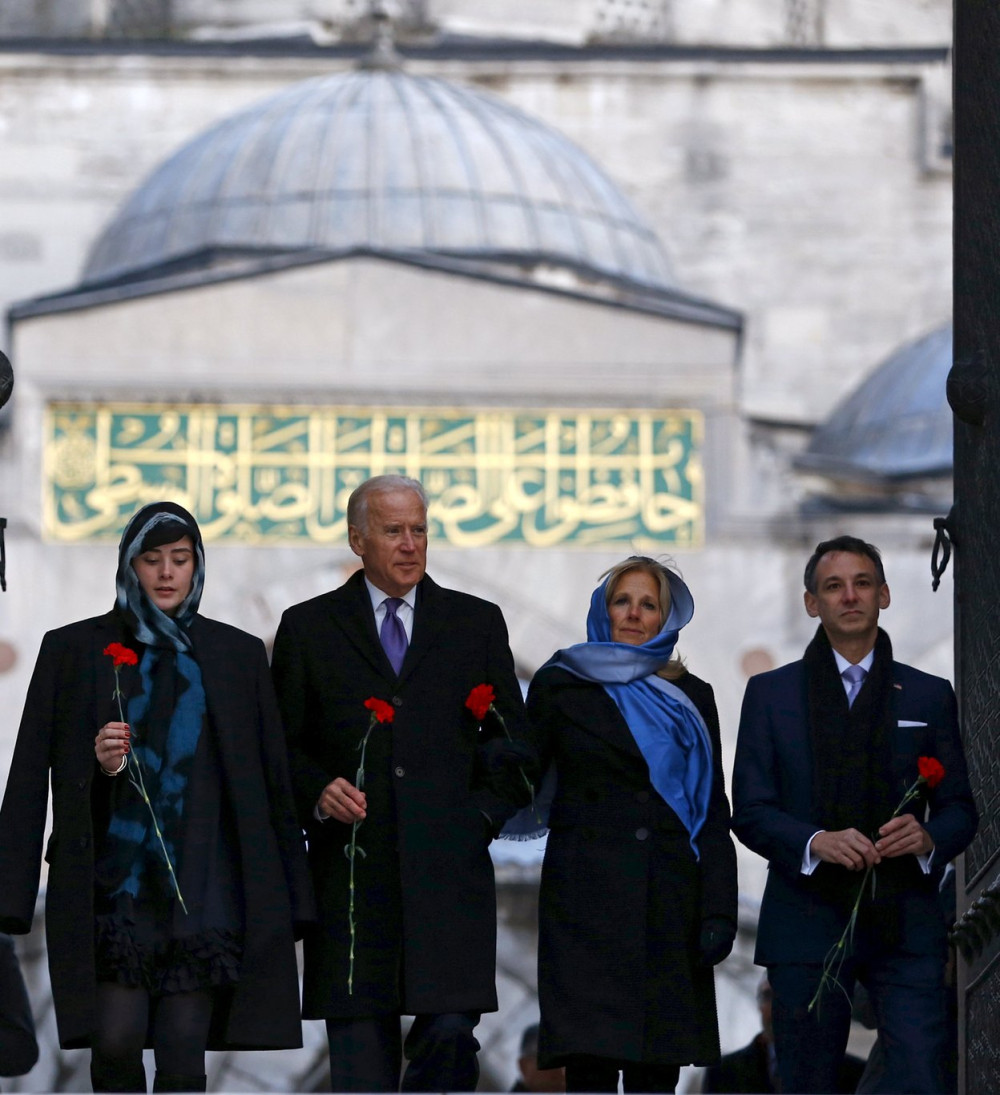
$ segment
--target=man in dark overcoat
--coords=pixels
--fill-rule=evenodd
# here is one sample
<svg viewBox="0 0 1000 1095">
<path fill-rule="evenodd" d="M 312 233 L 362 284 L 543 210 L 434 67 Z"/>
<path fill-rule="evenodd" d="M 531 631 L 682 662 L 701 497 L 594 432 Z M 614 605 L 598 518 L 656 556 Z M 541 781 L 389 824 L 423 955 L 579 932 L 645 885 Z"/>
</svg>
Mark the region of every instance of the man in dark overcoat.
<svg viewBox="0 0 1000 1095">
<path fill-rule="evenodd" d="M 782 1091 L 833 1092 L 847 1041 L 855 979 L 862 981 L 871 999 L 887 1064 L 876 1091 L 942 1092 L 942 1069 L 948 1040 L 944 978 L 948 946 L 936 888 L 946 864 L 969 845 L 978 822 L 960 739 L 954 693 L 949 683 L 894 660 L 888 635 L 878 627 L 879 613 L 890 605 L 890 595 L 878 549 L 855 537 L 843 536 L 819 544 L 805 568 L 805 609 L 821 623 L 802 660 L 750 679 L 744 699 L 734 770 L 734 831 L 743 843 L 770 861 L 760 916 L 755 961 L 766 966 L 773 991 L 774 1040 Z M 824 973 L 824 961 L 833 952 L 842 957 Z M 844 934 L 856 906 L 857 920 L 853 933 Z"/>
<path fill-rule="evenodd" d="M 481 723 L 465 705 L 471 690 L 482 683 L 495 689 L 495 705 L 514 740 L 523 734 L 523 704 L 502 614 L 495 604 L 439 586 L 426 574 L 427 497 L 418 481 L 397 476 L 378 476 L 359 486 L 348 503 L 349 544 L 364 564 L 343 586 L 285 611 L 275 640 L 272 667 L 289 744 L 292 779 L 301 819 L 307 828 L 310 861 L 321 919 L 305 940 L 304 1017 L 326 1019 L 333 1091 L 397 1091 L 403 1052 L 408 1062 L 402 1089 L 414 1091 L 472 1091 L 479 1077 L 474 1029 L 483 1011 L 497 1010 L 495 973 L 496 907 L 489 843 L 515 808 L 500 794 L 519 776 L 500 724 L 492 713 Z M 364 750 L 364 774 L 359 779 L 360 746 L 371 721 L 367 700 L 388 704 L 392 721 L 374 722 Z M 402 1047 L 400 1015 L 416 1016 Z"/>
</svg>

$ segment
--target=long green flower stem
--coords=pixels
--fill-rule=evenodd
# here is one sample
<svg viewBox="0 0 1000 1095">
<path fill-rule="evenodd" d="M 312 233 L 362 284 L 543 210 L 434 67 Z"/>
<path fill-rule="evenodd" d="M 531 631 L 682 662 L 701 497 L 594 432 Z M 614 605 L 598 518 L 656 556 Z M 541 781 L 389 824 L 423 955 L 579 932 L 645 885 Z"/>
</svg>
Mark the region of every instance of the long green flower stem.
<svg viewBox="0 0 1000 1095">
<path fill-rule="evenodd" d="M 535 804 L 535 797 L 533 785 L 526 775 L 521 764 L 518 769 L 524 783 L 529 791 L 532 810 L 537 823 L 541 820 Z M 491 703 L 488 709 L 493 712 L 499 722 L 508 741 L 513 743 L 513 739 L 502 715 L 495 705 Z"/>
<path fill-rule="evenodd" d="M 188 913 L 173 865 L 166 848 L 164 839 L 150 798 L 146 790 L 141 763 L 136 753 L 132 750 L 128 763 L 129 781 L 136 789 L 147 806 L 158 841 L 178 900 L 184 913 Z M 114 697 L 117 703 L 121 723 L 126 723 L 123 710 L 119 676 L 120 668 L 117 664 L 114 668 L 115 678 L 115 688 Z"/>
<path fill-rule="evenodd" d="M 355 916 L 355 858 L 359 853 L 364 859 L 366 855 L 363 849 L 356 844 L 356 832 L 364 820 L 356 818 L 352 823 L 351 840 L 344 850 L 349 862 L 349 930 L 350 936 L 349 953 L 348 994 L 353 996 L 353 978 L 354 974 L 356 929 Z M 358 747 L 361 751 L 361 756 L 355 779 L 355 785 L 358 790 L 363 789 L 365 774 L 365 753 L 368 739 L 378 720 L 374 711 L 370 717 L 369 726 Z"/>
<path fill-rule="evenodd" d="M 842 966 L 853 945 L 853 938 L 862 897 L 870 876 L 874 896 L 876 880 L 873 875 L 874 865 L 868 865 L 863 877 L 846 926 L 838 940 L 828 952 L 824 960 L 822 972 L 818 987 L 808 1006 L 808 1011 L 812 1012 L 818 1005 L 825 988 L 830 983 L 843 990 L 838 980 Z M 921 787 L 927 781 L 922 775 L 910 787 L 890 817 L 890 820 L 900 815 L 907 804 L 920 793 Z"/>
</svg>

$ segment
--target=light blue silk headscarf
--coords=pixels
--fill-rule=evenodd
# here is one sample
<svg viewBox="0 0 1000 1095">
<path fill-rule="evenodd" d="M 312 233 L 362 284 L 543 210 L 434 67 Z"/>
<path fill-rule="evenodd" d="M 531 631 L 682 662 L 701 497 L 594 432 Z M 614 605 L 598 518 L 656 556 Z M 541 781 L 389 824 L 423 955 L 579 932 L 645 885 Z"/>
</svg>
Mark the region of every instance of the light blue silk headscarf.
<svg viewBox="0 0 1000 1095">
<path fill-rule="evenodd" d="M 689 833 L 692 850 L 699 856 L 697 839 L 706 819 L 712 787 L 713 762 L 711 741 L 703 719 L 692 701 L 676 686 L 656 674 L 672 657 L 680 629 L 692 619 L 694 608 L 692 595 L 680 576 L 667 570 L 671 604 L 668 615 L 658 635 L 644 644 L 634 645 L 612 641 L 610 619 L 607 607 L 607 578 L 593 592 L 587 623 L 588 641 L 556 652 L 546 665 L 560 667 L 582 679 L 601 684 L 618 706 L 647 764 L 654 788 L 677 814 Z"/>
</svg>

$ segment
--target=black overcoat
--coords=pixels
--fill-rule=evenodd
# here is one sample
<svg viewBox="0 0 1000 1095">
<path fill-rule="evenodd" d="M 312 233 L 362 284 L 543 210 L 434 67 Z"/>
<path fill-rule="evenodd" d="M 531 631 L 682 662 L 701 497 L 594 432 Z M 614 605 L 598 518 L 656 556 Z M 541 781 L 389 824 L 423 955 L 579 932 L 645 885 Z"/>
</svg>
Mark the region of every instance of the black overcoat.
<svg viewBox="0 0 1000 1095">
<path fill-rule="evenodd" d="M 272 668 L 289 742 L 293 783 L 302 822 L 307 826 L 310 862 L 320 914 L 319 927 L 306 933 L 303 1014 L 309 1018 L 349 1017 L 396 1011 L 408 1014 L 495 1010 L 496 905 L 493 869 L 488 849 L 491 837 L 514 810 L 485 788 L 476 760 L 483 737 L 502 732 L 490 716 L 482 732 L 464 702 L 475 685 L 491 684 L 511 735 L 524 736 L 523 704 L 502 615 L 495 604 L 441 587 L 425 576 L 418 588 L 412 636 L 398 679 L 380 645 L 369 594 L 360 570 L 344 586 L 285 611 L 275 640 Z M 349 949 L 348 908 L 350 864 L 345 852 L 352 826 L 334 820 L 316 821 L 312 813 L 324 787 L 340 775 L 355 784 L 360 742 L 370 719 L 363 702 L 372 696 L 393 705 L 394 721 L 374 727 L 366 750 L 367 817 L 357 830 L 357 843 L 366 855 L 355 859 L 356 935 L 353 993 L 348 994 Z"/>
<path fill-rule="evenodd" d="M 102 836 L 94 821 L 106 812 L 109 780 L 98 771 L 93 741 L 100 726 L 119 716 L 112 700 L 115 684 L 111 658 L 102 653 L 109 642 L 122 641 L 135 648 L 113 613 L 46 633 L 29 687 L 0 816 L 0 929 L 20 934 L 30 930 L 38 887 L 51 770 L 53 828 L 47 846 L 46 931 L 51 983 L 61 1046 L 68 1049 L 88 1046 L 95 1030 L 96 994 L 94 939 L 94 854 Z M 188 629 L 203 678 L 208 717 L 240 861 L 246 929 L 239 982 L 219 996 L 209 1048 L 292 1048 L 302 1045 L 294 939 L 297 924 L 313 919 L 314 909 L 301 830 L 295 816 L 281 726 L 262 641 L 227 624 L 196 616 Z M 127 696 L 137 668 L 122 667 L 122 687 Z"/>
<path fill-rule="evenodd" d="M 674 683 L 695 703 L 709 728 L 714 754 L 713 787 L 708 817 L 699 838 L 700 860 L 696 860 L 683 824 L 651 784 L 648 766 L 613 700 L 600 685 L 585 682 L 558 667 L 539 671 L 529 690 L 528 715 L 543 757 L 554 759 L 558 778 L 542 875 L 539 916 L 540 1066 L 555 1067 L 572 1054 L 589 1054 L 624 1061 L 669 1064 L 708 1064 L 719 1057 L 713 972 L 699 963 L 699 934 L 704 918 L 723 916 L 736 923 L 737 889 L 735 848 L 729 833 L 729 809 L 724 787 L 718 719 L 711 686 L 688 673 Z"/>
</svg>

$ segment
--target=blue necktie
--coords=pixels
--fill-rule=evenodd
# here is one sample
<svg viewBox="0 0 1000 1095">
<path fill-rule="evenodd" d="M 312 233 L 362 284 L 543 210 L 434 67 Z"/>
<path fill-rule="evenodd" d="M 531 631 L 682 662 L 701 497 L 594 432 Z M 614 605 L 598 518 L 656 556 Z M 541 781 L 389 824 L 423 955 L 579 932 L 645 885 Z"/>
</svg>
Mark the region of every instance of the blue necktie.
<svg viewBox="0 0 1000 1095">
<path fill-rule="evenodd" d="M 403 604 L 403 599 L 394 597 L 389 597 L 383 603 L 386 610 L 380 631 L 380 640 L 384 650 L 394 670 L 398 676 L 403 662 L 408 644 L 408 640 L 404 626 L 397 614 L 398 607 Z"/>
<path fill-rule="evenodd" d="M 866 670 L 859 665 L 851 665 L 842 672 L 843 679 L 849 683 L 849 688 L 847 694 L 849 708 L 852 706 L 861 688 L 866 675 Z"/>
</svg>

